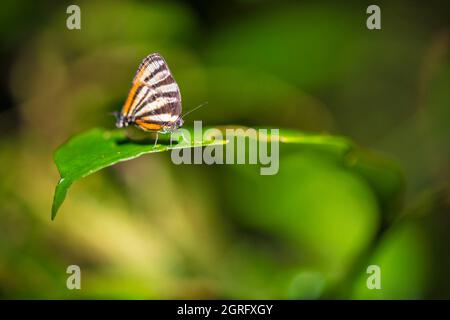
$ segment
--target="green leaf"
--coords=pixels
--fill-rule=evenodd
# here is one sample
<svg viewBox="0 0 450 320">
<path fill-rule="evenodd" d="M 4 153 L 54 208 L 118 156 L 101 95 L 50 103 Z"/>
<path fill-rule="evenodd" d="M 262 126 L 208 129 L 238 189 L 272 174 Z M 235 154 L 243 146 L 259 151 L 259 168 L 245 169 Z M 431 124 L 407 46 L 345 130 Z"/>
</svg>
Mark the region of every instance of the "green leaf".
<svg viewBox="0 0 450 320">
<path fill-rule="evenodd" d="M 199 147 L 226 144 L 227 140 L 221 137 L 210 136 L 200 141 L 194 139 L 193 129 L 189 129 L 192 140 L 182 139 L 177 143 L 170 145 L 170 135 L 159 134 L 158 144 L 154 145 L 154 139 L 149 139 L 147 134 L 145 139 L 138 140 L 127 137 L 126 130 L 117 130 L 109 131 L 104 129 L 96 128 L 75 136 L 58 148 L 55 153 L 54 160 L 59 171 L 61 177 L 56 187 L 52 209 L 52 219 L 54 219 L 66 196 L 68 190 L 74 182 L 104 168 L 122 161 L 127 161 L 148 153 L 168 151 L 174 149 Z M 352 142 L 342 137 L 323 134 L 315 134 L 305 133 L 293 130 L 280 129 L 279 141 L 284 145 L 301 145 L 309 147 L 315 147 L 326 150 L 341 160 L 351 168 L 360 158 L 355 150 L 358 150 Z M 217 127 L 222 132 L 229 128 L 235 129 L 239 128 L 243 129 L 240 134 L 244 134 L 247 128 L 239 126 Z M 259 133 L 256 139 L 267 140 L 271 137 Z M 379 170 L 387 170 L 383 167 Z M 209 128 L 202 128 L 206 131 Z"/>
<path fill-rule="evenodd" d="M 52 219 L 54 219 L 58 210 L 65 198 L 69 187 L 77 180 L 87 176 L 106 167 L 111 166 L 119 162 L 133 159 L 145 154 L 150 153 L 167 151 L 173 149 L 199 147 L 214 144 L 223 144 L 227 142 L 223 140 L 195 141 L 185 141 L 182 139 L 176 144 L 170 145 L 168 135 L 160 134 L 159 142 L 155 147 L 154 140 L 133 140 L 127 137 L 125 130 L 119 130 L 109 131 L 97 128 L 75 136 L 57 149 L 54 155 L 54 159 L 61 177 L 56 187 L 52 209 Z"/>
</svg>

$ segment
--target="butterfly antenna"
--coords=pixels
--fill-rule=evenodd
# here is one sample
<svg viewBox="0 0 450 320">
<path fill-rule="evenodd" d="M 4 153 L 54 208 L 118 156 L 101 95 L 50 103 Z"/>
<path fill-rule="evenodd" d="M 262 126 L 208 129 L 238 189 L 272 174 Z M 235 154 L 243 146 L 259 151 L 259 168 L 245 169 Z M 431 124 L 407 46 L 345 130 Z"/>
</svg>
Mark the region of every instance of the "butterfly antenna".
<svg viewBox="0 0 450 320">
<path fill-rule="evenodd" d="M 208 104 L 208 101 L 205 102 L 194 108 L 190 110 L 181 116 L 181 118 L 185 119 L 183 118 L 185 117 L 189 114 L 196 110 L 197 110 L 202 107 Z"/>
</svg>

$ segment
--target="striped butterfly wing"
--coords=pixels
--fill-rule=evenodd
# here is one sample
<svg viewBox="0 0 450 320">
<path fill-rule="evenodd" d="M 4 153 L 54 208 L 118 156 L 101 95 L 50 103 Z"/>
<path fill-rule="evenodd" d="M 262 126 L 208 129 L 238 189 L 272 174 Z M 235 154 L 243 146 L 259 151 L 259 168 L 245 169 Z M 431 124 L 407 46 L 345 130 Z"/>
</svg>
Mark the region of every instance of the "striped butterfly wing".
<svg viewBox="0 0 450 320">
<path fill-rule="evenodd" d="M 134 123 L 144 130 L 158 131 L 165 127 L 173 125 L 178 120 L 182 111 L 180 90 L 171 73 L 165 61 L 160 54 L 155 53 L 146 57 L 140 65 L 133 80 L 133 85 L 131 89 L 122 111 L 122 116 L 130 119 L 134 119 Z"/>
</svg>

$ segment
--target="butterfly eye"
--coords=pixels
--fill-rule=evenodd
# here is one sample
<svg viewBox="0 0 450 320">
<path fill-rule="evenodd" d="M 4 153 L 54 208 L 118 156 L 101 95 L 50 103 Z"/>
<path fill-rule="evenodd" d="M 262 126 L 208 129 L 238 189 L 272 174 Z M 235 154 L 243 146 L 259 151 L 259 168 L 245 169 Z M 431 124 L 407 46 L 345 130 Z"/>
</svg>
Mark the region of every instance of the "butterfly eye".
<svg viewBox="0 0 450 320">
<path fill-rule="evenodd" d="M 121 116 L 117 116 L 116 125 L 117 128 L 122 128 L 124 125 L 123 121 L 123 117 Z"/>
</svg>

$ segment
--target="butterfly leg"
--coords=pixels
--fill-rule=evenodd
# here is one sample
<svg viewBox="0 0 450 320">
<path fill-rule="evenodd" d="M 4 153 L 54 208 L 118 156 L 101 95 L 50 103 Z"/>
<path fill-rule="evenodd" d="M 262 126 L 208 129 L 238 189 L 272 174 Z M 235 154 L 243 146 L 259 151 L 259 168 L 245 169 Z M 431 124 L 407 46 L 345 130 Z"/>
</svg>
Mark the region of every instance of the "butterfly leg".
<svg viewBox="0 0 450 320">
<path fill-rule="evenodd" d="M 156 136 L 155 140 L 154 147 L 156 147 L 158 140 L 158 132 L 156 132 Z"/>
<path fill-rule="evenodd" d="M 182 138 L 185 143 L 191 143 L 191 140 L 187 138 L 186 137 L 184 134 L 184 130 L 182 133 Z"/>
</svg>

